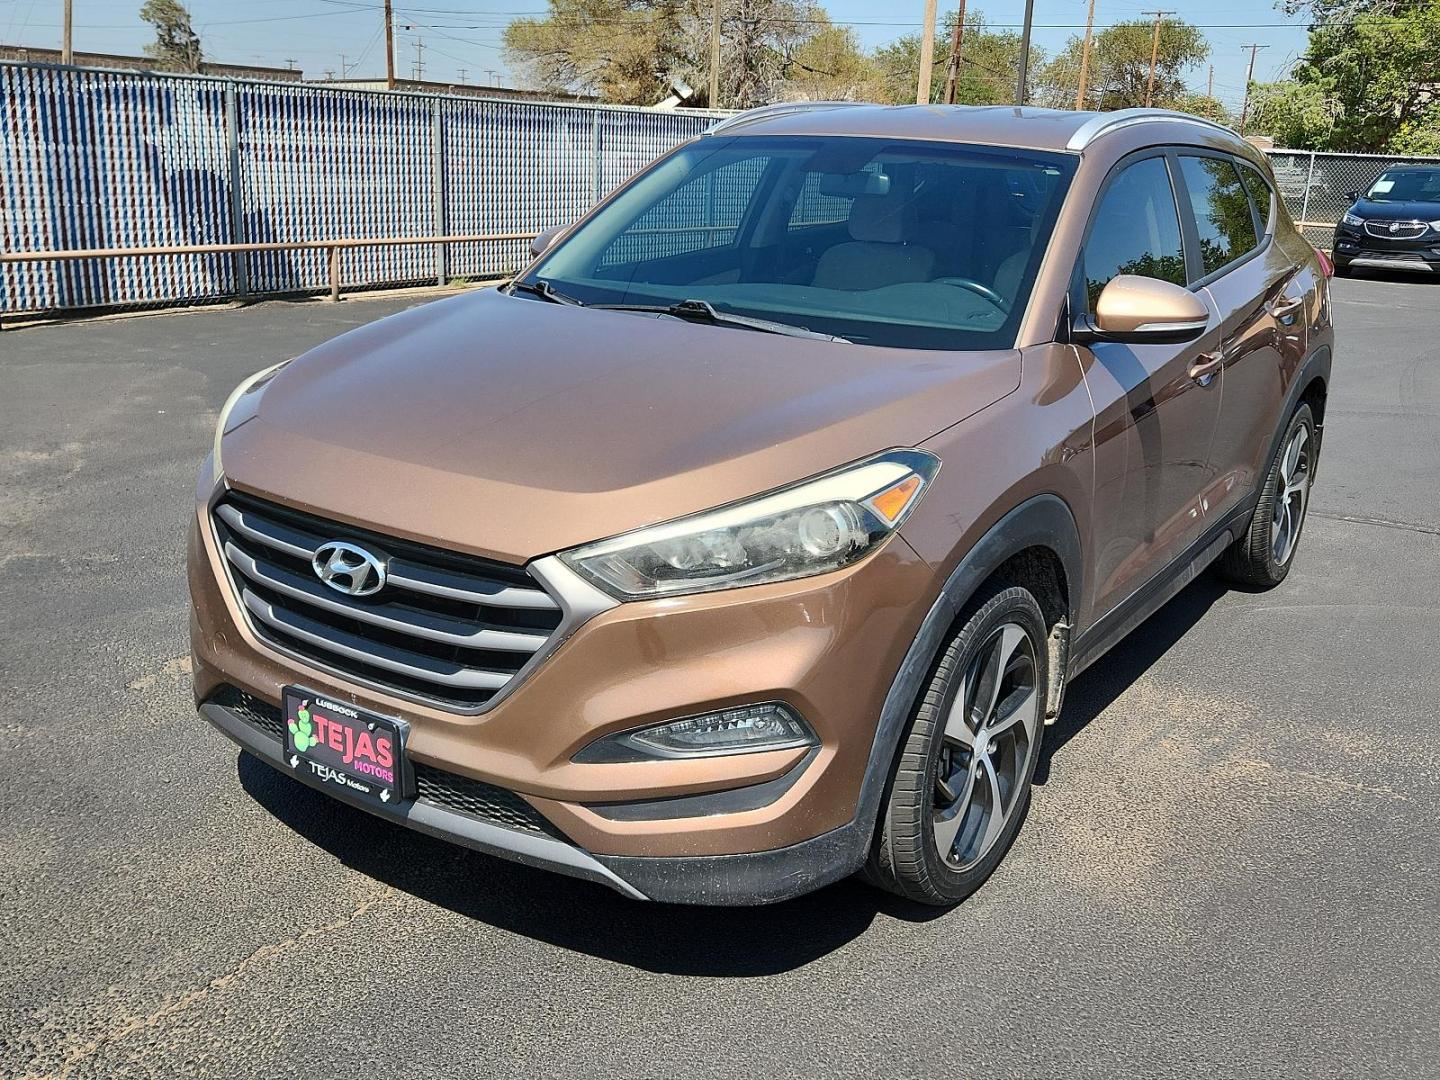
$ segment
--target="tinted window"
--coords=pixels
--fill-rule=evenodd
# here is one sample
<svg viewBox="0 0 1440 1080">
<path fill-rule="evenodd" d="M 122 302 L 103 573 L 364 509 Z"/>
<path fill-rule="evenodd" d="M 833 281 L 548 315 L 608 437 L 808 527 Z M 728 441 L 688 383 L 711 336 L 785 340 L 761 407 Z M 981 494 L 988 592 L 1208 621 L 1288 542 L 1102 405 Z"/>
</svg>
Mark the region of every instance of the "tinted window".
<svg viewBox="0 0 1440 1080">
<path fill-rule="evenodd" d="M 717 310 L 786 323 L 864 344 L 933 349 L 1010 348 L 1074 168 L 1074 157 L 1037 151 L 857 137 L 709 136 L 689 143 L 641 174 L 541 261 L 530 275 L 585 304 L 670 306 L 685 300 L 705 301 Z"/>
<path fill-rule="evenodd" d="M 1241 182 L 1236 166 L 1227 159 L 1184 155 L 1179 158 L 1182 173 L 1188 192 L 1198 234 L 1203 273 L 1208 275 L 1240 258 L 1259 245 L 1249 198 Z"/>
<path fill-rule="evenodd" d="M 1178 212 L 1166 164 L 1162 158 L 1148 158 L 1124 168 L 1105 189 L 1093 220 L 1082 259 L 1089 303 L 1092 309 L 1103 287 L 1115 276 L 1129 274 L 1151 277 L 1182 285 L 1187 282 Z"/>
</svg>

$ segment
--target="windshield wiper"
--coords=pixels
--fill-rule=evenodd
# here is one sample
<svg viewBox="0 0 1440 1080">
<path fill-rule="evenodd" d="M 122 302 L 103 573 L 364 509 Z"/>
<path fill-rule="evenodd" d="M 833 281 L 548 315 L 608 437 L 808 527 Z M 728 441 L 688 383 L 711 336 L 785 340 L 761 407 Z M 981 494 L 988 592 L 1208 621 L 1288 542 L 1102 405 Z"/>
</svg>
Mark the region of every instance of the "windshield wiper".
<svg viewBox="0 0 1440 1080">
<path fill-rule="evenodd" d="M 550 302 L 571 306 L 586 306 L 582 301 L 555 290 L 548 281 L 540 278 L 533 282 L 515 281 L 508 286 L 508 291 L 512 293 L 519 291 L 528 292 Z"/>
<path fill-rule="evenodd" d="M 723 326 L 732 326 L 761 332 L 815 340 L 850 343 L 849 339 L 840 336 L 816 332 L 786 323 L 734 314 L 718 310 L 705 300 L 687 299 L 671 305 L 659 305 L 600 303 L 587 305 L 597 309 L 661 314 L 671 317 Z"/>
</svg>

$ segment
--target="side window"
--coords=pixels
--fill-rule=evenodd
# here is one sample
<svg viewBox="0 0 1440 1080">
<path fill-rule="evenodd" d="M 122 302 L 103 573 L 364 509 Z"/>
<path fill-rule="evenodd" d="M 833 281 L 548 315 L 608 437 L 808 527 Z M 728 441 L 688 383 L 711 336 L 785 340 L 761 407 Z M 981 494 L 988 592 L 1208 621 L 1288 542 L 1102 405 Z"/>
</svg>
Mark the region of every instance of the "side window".
<svg viewBox="0 0 1440 1080">
<path fill-rule="evenodd" d="M 652 207 L 618 235 L 601 256 L 599 266 L 606 269 L 711 249 L 728 247 L 734 243 L 742 219 L 764 171 L 765 158 L 736 161 L 704 173 L 682 184 Z"/>
<path fill-rule="evenodd" d="M 1181 285 L 1186 284 L 1186 272 L 1177 207 L 1166 163 L 1161 157 L 1146 158 L 1127 167 L 1111 180 L 1101 196 L 1081 258 L 1088 301 L 1092 311 L 1100 293 L 1111 279 L 1124 273 L 1156 278 Z"/>
<path fill-rule="evenodd" d="M 1216 272 L 1256 248 L 1258 243 L 1249 197 L 1241 181 L 1236 167 L 1229 159 L 1182 155 L 1179 160 L 1198 234 L 1202 267 L 1205 275 Z"/>
<path fill-rule="evenodd" d="M 1257 219 L 1261 226 L 1262 236 L 1268 233 L 1272 224 L 1273 190 L 1261 173 L 1250 166 L 1242 164 L 1240 172 L 1256 211 Z"/>
</svg>

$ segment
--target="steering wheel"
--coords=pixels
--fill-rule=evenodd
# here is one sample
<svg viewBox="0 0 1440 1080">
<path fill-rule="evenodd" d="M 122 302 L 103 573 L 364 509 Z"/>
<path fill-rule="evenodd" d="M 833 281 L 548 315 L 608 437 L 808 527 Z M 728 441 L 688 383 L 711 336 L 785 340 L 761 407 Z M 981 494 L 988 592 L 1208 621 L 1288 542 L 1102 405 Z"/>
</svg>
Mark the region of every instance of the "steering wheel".
<svg viewBox="0 0 1440 1080">
<path fill-rule="evenodd" d="M 966 289 L 975 293 L 993 304 L 1003 311 L 1009 312 L 1010 302 L 990 287 L 972 279 L 964 277 L 945 277 L 933 279 L 938 283 Z"/>
</svg>

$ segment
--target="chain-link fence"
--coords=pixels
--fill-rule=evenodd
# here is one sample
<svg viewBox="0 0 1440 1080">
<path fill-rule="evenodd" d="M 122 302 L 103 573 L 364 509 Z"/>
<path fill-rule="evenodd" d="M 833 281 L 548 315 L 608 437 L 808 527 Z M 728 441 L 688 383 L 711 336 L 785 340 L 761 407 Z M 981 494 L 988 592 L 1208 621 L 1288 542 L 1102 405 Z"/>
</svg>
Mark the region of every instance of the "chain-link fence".
<svg viewBox="0 0 1440 1080">
<path fill-rule="evenodd" d="M 1283 150 L 1268 151 L 1280 192 L 1292 217 L 1311 243 L 1328 250 L 1335 224 L 1352 203 L 1354 193 L 1366 191 L 1380 174 L 1388 167 L 1411 164 L 1428 164 L 1440 167 L 1440 158 L 1404 157 Z"/>
</svg>

